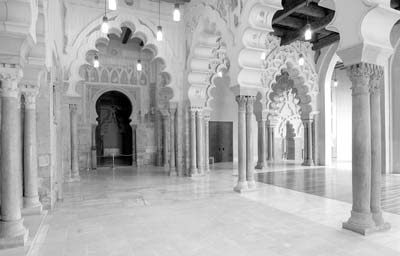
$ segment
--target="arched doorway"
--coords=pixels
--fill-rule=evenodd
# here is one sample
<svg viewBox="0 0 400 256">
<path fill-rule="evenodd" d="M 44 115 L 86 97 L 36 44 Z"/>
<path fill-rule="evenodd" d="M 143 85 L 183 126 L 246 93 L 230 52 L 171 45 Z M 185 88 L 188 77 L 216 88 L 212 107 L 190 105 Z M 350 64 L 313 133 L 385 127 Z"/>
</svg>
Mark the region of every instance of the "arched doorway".
<svg viewBox="0 0 400 256">
<path fill-rule="evenodd" d="M 96 141 L 97 159 L 98 166 L 107 166 L 115 164 L 116 165 L 132 165 L 132 155 L 133 151 L 132 138 L 132 129 L 130 125 L 130 118 L 132 111 L 132 105 L 128 97 L 123 93 L 116 91 L 109 91 L 100 96 L 96 103 L 96 111 L 98 116 L 97 121 L 98 124 L 96 128 Z"/>
</svg>

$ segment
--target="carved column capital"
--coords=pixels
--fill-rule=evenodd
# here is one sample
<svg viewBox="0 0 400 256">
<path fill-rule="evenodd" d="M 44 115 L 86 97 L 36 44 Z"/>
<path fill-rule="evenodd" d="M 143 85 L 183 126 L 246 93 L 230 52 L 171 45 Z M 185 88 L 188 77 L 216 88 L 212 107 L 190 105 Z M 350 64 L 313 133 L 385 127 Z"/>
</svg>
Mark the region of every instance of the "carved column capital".
<svg viewBox="0 0 400 256">
<path fill-rule="evenodd" d="M 248 114 L 253 114 L 254 108 L 254 103 L 256 99 L 256 97 L 252 96 L 248 96 L 247 99 L 246 106 L 246 110 Z"/>
<path fill-rule="evenodd" d="M 236 100 L 238 104 L 238 111 L 241 112 L 245 112 L 246 110 L 247 96 L 236 96 Z"/>
<path fill-rule="evenodd" d="M 371 77 L 372 71 L 373 71 L 372 64 L 362 63 L 358 63 L 360 64 L 355 64 L 348 67 L 347 68 L 347 74 L 350 79 L 352 83 L 352 91 L 353 95 L 364 94 L 369 93 L 369 85 Z"/>
<path fill-rule="evenodd" d="M 28 109 L 36 109 L 36 98 L 38 94 L 38 90 L 23 90 L 22 93 L 24 95 L 25 99 L 25 108 Z"/>
<path fill-rule="evenodd" d="M 372 70 L 370 80 L 370 91 L 372 94 L 379 93 L 380 93 L 382 79 L 384 78 L 384 68 L 381 66 L 376 65 L 372 65 Z"/>
<path fill-rule="evenodd" d="M 2 81 L 1 86 L 1 93 L 2 97 L 9 97 L 16 98 L 20 95 L 19 94 L 20 91 L 18 87 L 18 83 L 21 79 L 23 74 L 22 69 L 21 70 L 18 66 L 12 65 L 0 64 L 0 80 Z"/>
<path fill-rule="evenodd" d="M 69 109 L 71 114 L 75 114 L 77 111 L 77 104 L 69 104 Z"/>
</svg>

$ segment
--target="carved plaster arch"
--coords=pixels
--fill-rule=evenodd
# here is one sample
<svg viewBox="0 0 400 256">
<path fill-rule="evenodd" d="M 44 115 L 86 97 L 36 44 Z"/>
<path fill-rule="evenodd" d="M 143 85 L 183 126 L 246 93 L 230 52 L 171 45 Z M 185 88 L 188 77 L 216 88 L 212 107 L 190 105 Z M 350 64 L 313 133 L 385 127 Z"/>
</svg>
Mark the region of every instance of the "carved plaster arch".
<svg viewBox="0 0 400 256">
<path fill-rule="evenodd" d="M 188 81 L 190 85 L 188 92 L 188 95 L 191 106 L 194 107 L 210 109 L 210 104 L 213 97 L 211 92 L 213 88 L 215 88 L 214 80 L 218 77 L 218 73 L 222 72 L 223 75 L 227 75 L 230 67 L 228 48 L 227 43 L 223 40 L 224 36 L 230 37 L 230 33 L 226 26 L 221 25 L 221 21 L 217 22 L 211 21 L 209 17 L 201 19 L 200 17 L 192 41 L 191 51 L 189 56 Z M 222 32 L 218 30 L 222 28 Z M 231 43 L 233 41 L 227 41 Z"/>
<path fill-rule="evenodd" d="M 313 60 L 313 54 L 310 43 L 306 43 L 298 41 L 286 46 L 279 46 L 279 40 L 276 36 L 268 35 L 266 44 L 271 45 L 271 49 L 267 50 L 266 54 L 266 58 L 263 62 L 262 85 L 266 92 L 267 105 L 266 107 L 267 111 L 273 112 L 272 102 L 270 98 L 272 91 L 272 85 L 277 82 L 277 77 L 281 74 L 283 70 L 287 71 L 291 79 L 302 79 L 304 86 L 298 89 L 298 96 L 300 99 L 301 112 L 302 118 L 308 119 L 312 115 L 317 114 L 316 98 L 319 92 L 318 83 L 318 77 Z M 305 59 L 305 64 L 301 67 L 298 62 L 301 53 Z"/>
<path fill-rule="evenodd" d="M 166 64 L 162 72 L 169 73 L 171 78 L 170 82 L 167 86 L 169 87 L 174 85 L 176 75 L 171 68 L 175 65 L 172 62 L 176 59 L 167 41 L 161 43 L 156 41 L 153 25 L 150 21 L 144 18 L 139 18 L 127 13 L 120 13 L 109 16 L 109 20 L 110 32 L 119 35 L 122 33 L 121 27 L 129 27 L 133 32 L 130 38 L 137 37 L 142 39 L 145 45 L 143 49 L 149 49 L 155 54 L 154 58 L 162 58 Z M 76 90 L 76 85 L 84 79 L 79 74 L 80 67 L 85 64 L 89 64 L 86 59 L 86 53 L 90 51 L 98 51 L 96 45 L 100 43 L 108 44 L 109 40 L 100 30 L 101 22 L 101 18 L 96 18 L 79 34 L 67 48 L 70 57 L 68 66 L 69 84 L 67 95 L 75 96 L 79 96 Z M 170 88 L 174 91 L 172 87 Z"/>
<path fill-rule="evenodd" d="M 97 124 L 98 115 L 96 111 L 96 103 L 101 96 L 106 93 L 112 91 L 117 91 L 123 94 L 128 98 L 130 102 L 132 107 L 132 111 L 130 117 L 130 124 L 136 124 L 138 121 L 138 115 L 140 110 L 140 106 L 138 105 L 136 100 L 134 96 L 128 91 L 123 88 L 119 87 L 113 87 L 111 88 L 102 88 L 97 91 L 92 97 L 90 100 L 89 113 L 90 114 L 89 119 L 92 124 Z"/>
</svg>

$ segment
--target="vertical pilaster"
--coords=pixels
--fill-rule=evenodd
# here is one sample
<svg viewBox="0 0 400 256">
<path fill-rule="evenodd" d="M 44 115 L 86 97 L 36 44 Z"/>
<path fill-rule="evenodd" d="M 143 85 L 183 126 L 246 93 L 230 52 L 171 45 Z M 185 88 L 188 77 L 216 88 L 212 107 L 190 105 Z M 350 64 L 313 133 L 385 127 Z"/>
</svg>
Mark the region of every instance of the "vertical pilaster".
<svg viewBox="0 0 400 256">
<path fill-rule="evenodd" d="M 198 175 L 197 162 L 197 156 L 196 147 L 197 149 L 196 142 L 196 111 L 193 107 L 190 110 L 190 176 L 194 176 Z"/>
<path fill-rule="evenodd" d="M 204 117 L 204 128 L 205 146 L 205 172 L 208 173 L 210 172 L 209 159 L 209 128 L 210 114 L 211 113 L 207 112 Z"/>
<path fill-rule="evenodd" d="M 25 95 L 24 131 L 24 196 L 23 203 L 24 201 L 24 208 L 33 209 L 37 210 L 38 213 L 40 213 L 42 209 L 42 205 L 39 201 L 38 190 L 38 167 L 37 144 L 37 137 L 36 114 L 36 98 L 39 91 L 35 90 L 27 90 L 22 93 Z"/>
<path fill-rule="evenodd" d="M 131 125 L 132 133 L 132 166 L 137 167 L 137 126 L 134 124 Z"/>
<path fill-rule="evenodd" d="M 381 149 L 381 126 L 382 122 L 381 117 L 380 90 L 384 75 L 384 71 L 382 67 L 378 66 L 373 66 L 370 82 L 370 102 L 371 106 L 370 110 L 371 122 L 371 210 L 373 219 L 377 227 L 381 229 L 389 229 L 390 225 L 384 221 L 382 214 L 381 207 L 381 178 L 382 174 Z"/>
<path fill-rule="evenodd" d="M 204 153 L 205 155 L 204 146 L 204 129 L 203 114 L 203 110 L 198 110 L 197 112 L 196 121 L 196 125 L 197 137 L 196 135 L 197 141 L 196 143 L 197 147 L 197 164 L 198 172 L 200 175 L 204 175 L 204 166 L 205 168 L 204 159 Z"/>
<path fill-rule="evenodd" d="M 352 199 L 353 204 L 350 218 L 347 222 L 343 223 L 343 228 L 351 230 L 364 235 L 370 232 L 375 228 L 375 224 L 372 218 L 371 209 L 371 130 L 370 107 L 369 85 L 371 73 L 371 68 L 369 64 L 361 63 L 350 66 L 347 71 L 349 77 L 352 83 L 352 171 Z"/>
<path fill-rule="evenodd" d="M 258 120 L 258 160 L 257 164 L 255 168 L 258 169 L 265 169 L 267 166 L 266 159 L 267 161 L 267 153 L 266 146 L 267 148 L 266 141 L 266 117 L 262 116 L 260 120 Z"/>
<path fill-rule="evenodd" d="M 91 147 L 91 169 L 95 170 L 96 168 L 97 170 L 97 155 L 96 138 L 96 132 L 97 124 L 92 124 L 91 131 L 92 136 Z"/>
<path fill-rule="evenodd" d="M 169 124 L 169 115 L 167 111 L 163 111 L 162 113 L 163 121 L 163 152 L 164 168 L 167 170 L 169 170 L 170 165 L 169 160 L 170 162 L 169 153 L 169 148 L 170 146 L 168 142 L 169 140 L 168 136 Z"/>
<path fill-rule="evenodd" d="M 75 104 L 70 104 L 69 106 L 70 110 L 71 140 L 71 178 L 74 180 L 80 180 L 79 171 L 79 160 L 78 149 L 79 151 L 78 144 L 78 120 L 77 105 Z"/>
<path fill-rule="evenodd" d="M 21 218 L 20 197 L 18 191 L 18 184 L 20 181 L 17 172 L 19 158 L 20 153 L 18 147 L 15 147 L 15 143 L 20 135 L 15 132 L 18 125 L 18 99 L 19 93 L 18 82 L 22 76 L 22 71 L 18 68 L 2 65 L 0 68 L 1 94 L 2 114 L 1 131 L 1 187 L 2 191 L 1 196 L 1 209 L 0 232 L 0 248 L 5 248 L 19 246 L 23 246 L 27 240 L 28 232 L 23 224 L 23 219 Z"/>
<path fill-rule="evenodd" d="M 249 189 L 252 189 L 256 187 L 255 181 L 254 178 L 254 168 L 253 153 L 252 124 L 254 108 L 255 97 L 251 96 L 247 96 L 246 109 L 246 178 Z"/>
<path fill-rule="evenodd" d="M 176 108 L 170 108 L 170 167 L 169 174 L 170 176 L 175 175 L 177 176 L 178 174 L 176 168 L 176 163 L 175 158 L 176 160 L 175 143 L 176 145 L 175 136 L 176 132 L 175 131 L 175 122 Z"/>
<path fill-rule="evenodd" d="M 236 100 L 238 104 L 238 184 L 234 187 L 234 191 L 241 192 L 248 189 L 248 186 L 246 178 L 246 108 L 247 96 L 236 96 Z"/>
</svg>

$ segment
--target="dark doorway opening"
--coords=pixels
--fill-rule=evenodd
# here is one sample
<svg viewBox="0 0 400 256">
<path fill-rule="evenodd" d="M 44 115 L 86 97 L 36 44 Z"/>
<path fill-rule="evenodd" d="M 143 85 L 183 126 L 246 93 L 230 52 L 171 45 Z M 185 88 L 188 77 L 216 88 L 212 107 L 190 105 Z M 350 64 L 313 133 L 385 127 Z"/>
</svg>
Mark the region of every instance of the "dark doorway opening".
<svg viewBox="0 0 400 256">
<path fill-rule="evenodd" d="M 118 166 L 125 165 L 132 165 L 132 155 L 133 151 L 132 144 L 132 129 L 130 125 L 130 116 L 132 112 L 132 106 L 128 97 L 122 93 L 117 91 L 111 91 L 103 94 L 96 102 L 96 111 L 98 115 L 98 125 L 96 128 L 96 140 L 97 160 L 98 166 L 109 166 L 114 165 Z"/>
<path fill-rule="evenodd" d="M 233 122 L 209 121 L 209 155 L 214 158 L 214 162 L 233 162 Z"/>
</svg>

